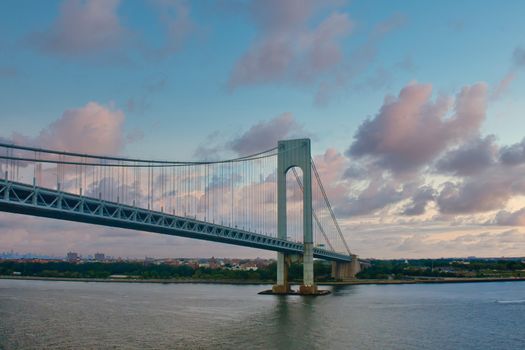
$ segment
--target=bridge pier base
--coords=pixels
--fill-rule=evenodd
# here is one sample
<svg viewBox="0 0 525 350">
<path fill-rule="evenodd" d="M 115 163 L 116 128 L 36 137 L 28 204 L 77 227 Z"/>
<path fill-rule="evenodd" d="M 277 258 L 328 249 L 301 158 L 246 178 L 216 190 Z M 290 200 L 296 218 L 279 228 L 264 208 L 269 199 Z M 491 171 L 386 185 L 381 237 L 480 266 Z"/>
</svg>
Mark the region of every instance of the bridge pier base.
<svg viewBox="0 0 525 350">
<path fill-rule="evenodd" d="M 332 278 L 339 280 L 346 281 L 354 279 L 357 274 L 361 271 L 361 267 L 357 255 L 352 255 L 352 261 L 348 263 L 338 262 L 332 262 L 332 272 L 331 274 Z"/>
</svg>

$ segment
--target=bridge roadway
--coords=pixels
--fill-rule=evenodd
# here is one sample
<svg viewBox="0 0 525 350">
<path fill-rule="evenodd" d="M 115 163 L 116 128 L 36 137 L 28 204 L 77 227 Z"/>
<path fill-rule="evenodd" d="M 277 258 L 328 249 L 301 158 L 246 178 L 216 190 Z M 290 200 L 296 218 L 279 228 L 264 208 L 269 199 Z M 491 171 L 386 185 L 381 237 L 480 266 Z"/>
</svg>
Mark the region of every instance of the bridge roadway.
<svg viewBox="0 0 525 350">
<path fill-rule="evenodd" d="M 303 244 L 260 234 L 185 217 L 177 216 L 155 211 L 103 200 L 11 181 L 0 180 L 0 211 L 79 222 L 178 236 L 256 248 L 291 254 L 303 255 L 304 248 Z M 313 253 L 313 257 L 331 261 L 351 262 L 351 256 L 315 247 Z"/>
</svg>

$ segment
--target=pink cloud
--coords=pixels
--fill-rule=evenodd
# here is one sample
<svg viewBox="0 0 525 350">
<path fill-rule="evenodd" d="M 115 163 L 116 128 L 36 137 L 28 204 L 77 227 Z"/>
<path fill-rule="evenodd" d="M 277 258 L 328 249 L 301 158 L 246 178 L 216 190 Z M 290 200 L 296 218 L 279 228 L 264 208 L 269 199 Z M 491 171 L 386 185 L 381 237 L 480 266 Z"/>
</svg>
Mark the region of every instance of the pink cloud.
<svg viewBox="0 0 525 350">
<path fill-rule="evenodd" d="M 377 211 L 387 206 L 398 202 L 406 198 L 412 194 L 415 189 L 413 183 L 402 184 L 391 179 L 384 178 L 379 172 L 368 172 L 367 177 L 370 181 L 364 189 L 356 192 L 352 190 L 352 183 L 348 181 L 346 172 L 351 161 L 341 153 L 334 149 L 328 149 L 324 154 L 315 156 L 314 160 L 329 199 L 337 214 L 341 216 L 352 216 L 369 214 Z"/>
<path fill-rule="evenodd" d="M 342 58 L 341 43 L 349 34 L 353 24 L 346 13 L 334 12 L 325 18 L 316 26 L 311 28 L 308 22 L 317 9 L 326 6 L 322 2 L 293 0 L 281 1 L 254 2 L 251 11 L 251 15 L 259 27 L 258 37 L 244 55 L 237 61 L 229 80 L 229 86 L 233 89 L 243 85 L 280 81 L 302 82 L 314 79 L 320 75 L 331 70 L 339 64 Z"/>
<path fill-rule="evenodd" d="M 41 147 L 74 152 L 81 152 L 95 154 L 117 154 L 121 152 L 125 144 L 124 125 L 125 116 L 123 112 L 108 106 L 104 106 L 94 102 L 90 102 L 84 106 L 79 108 L 66 110 L 61 117 L 44 129 L 34 138 L 27 137 L 20 134 L 14 134 L 12 139 L 15 143 L 24 144 L 32 144 Z"/>
<path fill-rule="evenodd" d="M 402 89 L 397 98 L 387 97 L 379 112 L 375 117 L 362 123 L 354 137 L 354 141 L 347 152 L 348 156 L 356 158 L 368 157 L 385 168 L 397 173 L 404 173 L 425 166 L 448 147 L 461 142 L 465 138 L 478 134 L 485 116 L 487 88 L 485 84 L 481 83 L 465 87 L 456 95 L 453 105 L 450 98 L 439 97 L 435 102 L 431 100 L 432 92 L 432 85 L 418 84 L 411 84 Z M 447 117 L 452 110 L 453 116 Z"/>
<path fill-rule="evenodd" d="M 333 148 L 328 148 L 324 154 L 315 156 L 314 160 L 317 169 L 323 181 L 329 183 L 334 183 L 340 180 L 345 169 L 348 164 L 348 159 L 335 149 Z"/>
<path fill-rule="evenodd" d="M 342 182 L 345 170 L 348 165 L 348 159 L 334 148 L 328 148 L 324 154 L 314 156 L 314 162 L 318 171 L 325 190 L 332 205 L 336 208 L 342 207 L 346 204 L 348 196 L 348 190 L 346 183 Z"/>
<path fill-rule="evenodd" d="M 428 203 L 435 202 L 440 213 L 448 215 L 469 215 L 497 210 L 505 206 L 511 198 L 525 193 L 524 166 L 521 143 L 500 148 L 493 136 L 480 137 L 480 127 L 485 117 L 488 87 L 482 83 L 462 88 L 453 98 L 442 96 L 433 101 L 431 85 L 412 84 L 402 89 L 397 97 L 387 97 L 378 114 L 362 123 L 354 137 L 354 141 L 345 154 L 353 161 L 344 176 L 349 180 L 359 183 L 358 190 L 349 190 L 350 196 L 339 212 L 344 215 L 365 215 L 410 199 L 401 211 L 405 215 L 420 215 L 424 213 Z M 433 171 L 455 177 L 450 182 L 425 183 L 425 178 L 432 179 Z"/>
</svg>

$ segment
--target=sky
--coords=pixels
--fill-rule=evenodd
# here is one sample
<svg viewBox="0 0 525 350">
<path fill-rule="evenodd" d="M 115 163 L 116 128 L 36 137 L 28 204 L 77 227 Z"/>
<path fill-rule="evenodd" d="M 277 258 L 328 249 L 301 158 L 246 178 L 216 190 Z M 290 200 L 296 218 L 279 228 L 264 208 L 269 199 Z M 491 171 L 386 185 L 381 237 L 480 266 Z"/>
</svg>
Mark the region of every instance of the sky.
<svg viewBox="0 0 525 350">
<path fill-rule="evenodd" d="M 525 80 L 525 2 L 515 1 L 364 1 L 268 0 L 264 1 L 94 0 L 5 0 L 0 3 L 0 138 L 11 142 L 90 153 L 170 160 L 224 159 L 252 152 L 254 145 L 271 148 L 282 138 L 309 137 L 328 193 L 351 249 L 362 257 L 389 258 L 478 256 L 525 256 L 525 141 L 523 127 Z M 61 256 L 72 249 L 86 255 L 101 251 L 114 256 L 169 256 L 274 257 L 272 252 L 154 234 L 41 219 L 2 213 L 0 217 L 0 251 L 31 252 Z"/>
</svg>

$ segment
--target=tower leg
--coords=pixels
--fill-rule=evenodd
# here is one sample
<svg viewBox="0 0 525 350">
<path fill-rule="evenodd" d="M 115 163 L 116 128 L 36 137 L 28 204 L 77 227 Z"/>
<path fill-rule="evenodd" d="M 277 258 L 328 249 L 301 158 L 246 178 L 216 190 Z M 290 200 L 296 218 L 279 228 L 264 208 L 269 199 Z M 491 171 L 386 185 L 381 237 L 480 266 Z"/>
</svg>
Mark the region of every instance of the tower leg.
<svg viewBox="0 0 525 350">
<path fill-rule="evenodd" d="M 313 252 L 313 243 L 304 243 L 303 268 L 303 285 L 301 285 L 299 290 L 300 294 L 317 294 L 317 287 L 314 282 L 314 275 Z"/>
<path fill-rule="evenodd" d="M 277 283 L 272 288 L 273 293 L 279 294 L 282 293 L 289 293 L 290 289 L 288 278 L 288 263 L 287 258 L 285 254 L 278 252 L 277 255 Z"/>
</svg>

